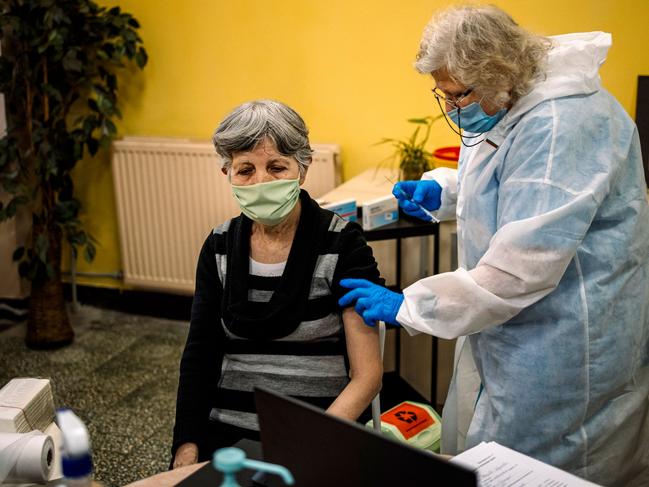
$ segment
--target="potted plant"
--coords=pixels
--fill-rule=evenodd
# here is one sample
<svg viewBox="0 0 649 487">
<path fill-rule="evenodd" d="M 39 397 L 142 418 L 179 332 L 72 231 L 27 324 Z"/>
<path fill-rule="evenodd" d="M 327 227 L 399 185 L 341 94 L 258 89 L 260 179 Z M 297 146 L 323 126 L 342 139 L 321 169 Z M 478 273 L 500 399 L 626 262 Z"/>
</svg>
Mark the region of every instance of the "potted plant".
<svg viewBox="0 0 649 487">
<path fill-rule="evenodd" d="M 30 347 L 43 348 L 60 346 L 72 342 L 73 336 L 64 300 L 60 266 L 63 237 L 69 242 L 76 257 L 77 249 L 84 248 L 84 258 L 91 261 L 95 253 L 94 242 L 79 220 L 80 202 L 75 198 L 71 172 L 86 150 L 93 157 L 100 148 L 107 148 L 116 133 L 115 118 L 121 116 L 117 103 L 117 71 L 130 61 L 142 69 L 148 60 L 137 31 L 139 24 L 135 18 L 118 7 L 105 9 L 88 0 L 5 0 L 0 8 L 2 55 L 0 59 L 0 89 L 6 99 L 8 130 L 0 141 L 0 188 L 11 197 L 0 205 L 0 221 L 14 217 L 19 207 L 24 207 L 32 219 L 31 233 L 26 244 L 13 253 L 21 275 L 32 283 L 26 342 Z"/>
<path fill-rule="evenodd" d="M 444 115 L 437 116 L 429 116 L 422 118 L 407 119 L 408 122 L 416 125 L 415 130 L 409 138 L 404 140 L 389 138 L 382 139 L 378 144 L 389 144 L 393 146 L 394 150 L 393 156 L 399 161 L 400 180 L 416 180 L 420 179 L 423 173 L 431 169 L 431 163 L 432 153 L 426 149 L 426 145 L 429 139 L 431 128 L 434 122 Z"/>
</svg>

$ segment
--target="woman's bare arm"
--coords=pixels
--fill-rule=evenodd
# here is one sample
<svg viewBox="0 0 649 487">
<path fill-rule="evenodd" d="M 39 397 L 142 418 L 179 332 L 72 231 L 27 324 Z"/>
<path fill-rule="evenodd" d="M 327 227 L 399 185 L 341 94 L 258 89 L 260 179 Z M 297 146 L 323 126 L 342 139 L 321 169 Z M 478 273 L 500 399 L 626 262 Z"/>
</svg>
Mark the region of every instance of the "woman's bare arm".
<svg viewBox="0 0 649 487">
<path fill-rule="evenodd" d="M 357 419 L 381 389 L 383 369 L 380 352 L 378 328 L 367 326 L 362 319 L 355 311 L 352 306 L 343 310 L 342 316 L 345 330 L 347 350 L 350 364 L 350 382 L 326 411 L 330 414 L 353 421 Z"/>
</svg>

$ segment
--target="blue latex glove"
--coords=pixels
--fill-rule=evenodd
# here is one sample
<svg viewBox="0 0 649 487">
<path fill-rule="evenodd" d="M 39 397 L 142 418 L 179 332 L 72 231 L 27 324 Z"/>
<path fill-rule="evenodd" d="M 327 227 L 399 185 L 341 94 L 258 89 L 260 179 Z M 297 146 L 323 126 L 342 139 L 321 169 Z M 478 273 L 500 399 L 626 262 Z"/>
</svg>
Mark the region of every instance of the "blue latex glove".
<svg viewBox="0 0 649 487">
<path fill-rule="evenodd" d="M 403 294 L 397 293 L 364 279 L 344 279 L 340 281 L 340 285 L 351 290 L 339 299 L 338 303 L 342 308 L 352 305 L 355 301 L 355 310 L 363 319 L 368 326 L 375 326 L 379 320 L 398 326 L 400 325 L 396 320 L 397 313 L 404 299 Z"/>
<path fill-rule="evenodd" d="M 399 205 L 406 214 L 419 218 L 425 221 L 429 221 L 432 219 L 417 205 L 420 205 L 430 211 L 434 211 L 440 208 L 441 204 L 441 196 L 442 188 L 435 180 L 421 180 L 419 181 L 405 181 L 397 182 L 394 186 L 392 192 L 397 199 Z"/>
</svg>

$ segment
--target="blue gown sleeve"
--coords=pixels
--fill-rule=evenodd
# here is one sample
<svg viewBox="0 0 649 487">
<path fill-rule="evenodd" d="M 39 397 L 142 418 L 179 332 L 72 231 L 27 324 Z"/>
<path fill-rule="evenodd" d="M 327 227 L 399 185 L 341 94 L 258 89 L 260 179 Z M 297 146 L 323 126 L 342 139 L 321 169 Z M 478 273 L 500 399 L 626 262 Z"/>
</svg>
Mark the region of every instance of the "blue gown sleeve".
<svg viewBox="0 0 649 487">
<path fill-rule="evenodd" d="M 510 141 L 507 147 L 500 148 L 505 154 L 494 174 L 498 181 L 497 208 L 478 208 L 468 193 L 465 199 L 466 225 L 478 229 L 485 219 L 495 218 L 496 227 L 487 247 L 475 267 L 429 277 L 414 284 L 404 291 L 405 300 L 396 319 L 412 333 L 424 331 L 446 339 L 474 333 L 504 323 L 554 290 L 557 286 L 590 227 L 620 170 L 624 155 L 616 154 L 615 150 L 632 145 L 631 141 L 615 139 L 629 134 L 613 134 L 606 116 L 590 116 L 565 110 L 558 115 L 554 100 L 522 120 L 508 136 Z"/>
</svg>

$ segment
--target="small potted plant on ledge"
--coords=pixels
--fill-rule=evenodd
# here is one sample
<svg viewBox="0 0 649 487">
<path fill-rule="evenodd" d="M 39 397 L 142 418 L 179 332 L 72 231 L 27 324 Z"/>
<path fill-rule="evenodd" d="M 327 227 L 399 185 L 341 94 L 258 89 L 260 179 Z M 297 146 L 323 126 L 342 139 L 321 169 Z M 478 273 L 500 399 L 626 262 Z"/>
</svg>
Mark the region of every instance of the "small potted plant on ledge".
<svg viewBox="0 0 649 487">
<path fill-rule="evenodd" d="M 428 141 L 433 123 L 443 116 L 429 116 L 422 118 L 407 119 L 408 122 L 416 125 L 415 130 L 409 138 L 404 140 L 389 138 L 382 139 L 379 144 L 391 144 L 395 150 L 393 155 L 399 162 L 400 180 L 416 180 L 420 179 L 423 173 L 431 169 L 431 164 L 432 152 L 426 149 L 426 145 Z"/>
</svg>

